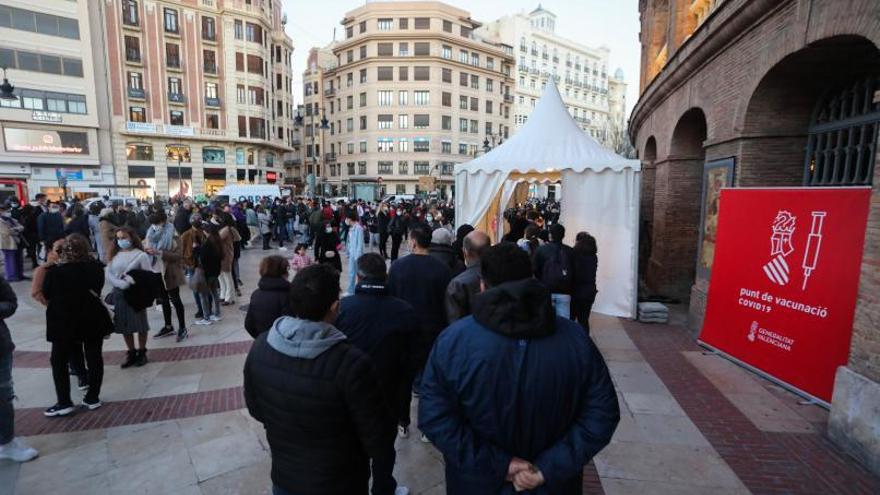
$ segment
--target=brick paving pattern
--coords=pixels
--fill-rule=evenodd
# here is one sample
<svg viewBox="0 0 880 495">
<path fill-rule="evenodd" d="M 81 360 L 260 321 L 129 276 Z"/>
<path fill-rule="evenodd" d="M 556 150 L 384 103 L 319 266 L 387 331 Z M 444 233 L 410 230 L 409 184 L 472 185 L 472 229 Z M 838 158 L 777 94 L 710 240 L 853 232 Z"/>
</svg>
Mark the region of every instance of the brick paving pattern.
<svg viewBox="0 0 880 495">
<path fill-rule="evenodd" d="M 153 362 L 169 362 L 199 359 L 208 359 L 233 355 L 246 354 L 250 349 L 253 341 L 241 341 L 237 342 L 167 348 L 148 349 L 148 359 Z M 38 351 L 14 351 L 14 368 L 50 368 L 50 352 Z M 105 366 L 118 365 L 124 361 L 127 351 L 104 351 L 103 354 Z M 166 338 L 173 339 L 173 336 Z"/>
<path fill-rule="evenodd" d="M 873 476 L 821 434 L 779 433 L 761 431 L 682 355 L 683 351 L 697 351 L 701 350 L 684 328 L 658 325 L 647 326 L 621 319 L 628 334 L 646 360 L 693 422 L 751 492 L 758 494 L 838 494 L 869 495 L 880 493 L 880 479 Z"/>
</svg>

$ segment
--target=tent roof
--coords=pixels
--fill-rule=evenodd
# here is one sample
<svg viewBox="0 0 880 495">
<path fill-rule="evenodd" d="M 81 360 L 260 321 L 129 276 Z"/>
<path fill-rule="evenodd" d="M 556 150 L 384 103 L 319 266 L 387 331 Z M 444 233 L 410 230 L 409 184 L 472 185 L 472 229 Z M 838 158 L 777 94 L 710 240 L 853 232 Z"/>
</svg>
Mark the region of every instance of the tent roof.
<svg viewBox="0 0 880 495">
<path fill-rule="evenodd" d="M 485 155 L 455 167 L 455 174 L 499 171 L 508 173 L 551 172 L 569 169 L 579 172 L 586 170 L 601 171 L 607 169 L 618 171 L 628 168 L 635 170 L 641 169 L 639 160 L 626 159 L 605 148 L 580 128 L 571 116 L 562 100 L 556 85 L 551 79 L 525 125 L 506 141 Z"/>
</svg>

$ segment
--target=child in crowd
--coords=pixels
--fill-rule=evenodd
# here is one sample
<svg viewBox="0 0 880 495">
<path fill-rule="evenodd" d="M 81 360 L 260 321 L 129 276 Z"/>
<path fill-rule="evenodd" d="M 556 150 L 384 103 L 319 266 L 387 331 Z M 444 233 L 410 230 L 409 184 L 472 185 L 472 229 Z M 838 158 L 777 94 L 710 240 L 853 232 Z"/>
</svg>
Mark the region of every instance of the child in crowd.
<svg viewBox="0 0 880 495">
<path fill-rule="evenodd" d="M 296 246 L 294 255 L 290 261 L 291 270 L 294 275 L 299 271 L 308 266 L 314 264 L 313 260 L 307 253 L 308 245 L 301 243 Z"/>
</svg>

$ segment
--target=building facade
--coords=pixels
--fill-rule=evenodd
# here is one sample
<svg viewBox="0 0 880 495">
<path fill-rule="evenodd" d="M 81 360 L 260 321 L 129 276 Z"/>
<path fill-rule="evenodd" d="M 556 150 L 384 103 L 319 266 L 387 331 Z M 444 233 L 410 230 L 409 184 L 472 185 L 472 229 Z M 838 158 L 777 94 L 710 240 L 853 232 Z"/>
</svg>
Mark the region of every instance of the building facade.
<svg viewBox="0 0 880 495">
<path fill-rule="evenodd" d="M 15 86 L 14 99 L 0 101 L 0 200 L 13 195 L 31 198 L 38 193 L 45 193 L 55 200 L 67 195 L 82 197 L 97 195 L 101 191 L 89 186 L 114 184 L 109 138 L 106 129 L 106 82 L 102 70 L 96 70 L 95 62 L 102 64 L 103 40 L 97 10 L 85 0 L 48 0 L 37 2 L 2 0 L 0 4 L 0 67 L 6 67 L 8 80 Z"/>
<path fill-rule="evenodd" d="M 551 77 L 556 79 L 560 93 L 572 116 L 585 131 L 604 144 L 609 145 L 612 122 L 624 122 L 625 107 L 620 100 L 613 100 L 625 93 L 626 86 L 622 78 L 613 82 L 622 92 L 613 92 L 608 70 L 609 48 L 589 48 L 555 34 L 557 20 L 556 15 L 540 6 L 528 14 L 522 13 L 505 16 L 478 29 L 478 34 L 515 47 L 515 100 L 512 110 L 514 125 L 518 127 L 524 124 L 542 93 L 546 83 Z"/>
<path fill-rule="evenodd" d="M 113 160 L 118 184 L 135 186 L 130 191 L 140 197 L 213 194 L 228 183 L 283 183 L 284 161 L 293 159 L 294 129 L 291 69 L 292 41 L 284 32 L 285 19 L 280 0 L 106 0 L 98 2 L 104 10 L 113 144 Z"/>
<path fill-rule="evenodd" d="M 829 427 L 831 437 L 880 473 L 880 414 L 880 297 L 880 169 L 876 166 L 880 123 L 880 27 L 880 3 L 868 0 L 841 2 L 826 0 L 641 0 L 641 95 L 630 118 L 630 133 L 642 163 L 641 274 L 650 293 L 690 302 L 689 326 L 697 332 L 701 328 L 711 270 L 711 257 L 700 257 L 701 206 L 706 168 L 722 160 L 733 161 L 732 187 L 770 187 L 774 186 L 839 187 L 868 186 L 873 187 L 849 362 L 837 370 Z"/>
<path fill-rule="evenodd" d="M 512 47 L 482 39 L 474 34 L 481 24 L 471 19 L 469 12 L 438 2 L 374 2 L 349 12 L 342 21 L 345 37 L 330 48 L 336 60 L 322 65 L 320 50 L 304 76 L 305 110 L 303 135 L 306 166 L 314 166 L 318 193 L 371 198 L 386 194 L 409 194 L 436 192 L 442 197 L 448 197 L 452 191 L 454 164 L 466 161 L 509 136 L 510 106 L 513 102 Z"/>
</svg>

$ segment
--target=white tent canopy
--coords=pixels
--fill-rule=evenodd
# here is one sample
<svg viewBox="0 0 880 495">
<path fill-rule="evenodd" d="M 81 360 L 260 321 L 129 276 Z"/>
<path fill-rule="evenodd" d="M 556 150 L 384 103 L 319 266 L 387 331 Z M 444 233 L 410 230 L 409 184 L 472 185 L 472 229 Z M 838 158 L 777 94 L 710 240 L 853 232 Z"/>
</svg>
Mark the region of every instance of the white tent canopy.
<svg viewBox="0 0 880 495">
<path fill-rule="evenodd" d="M 616 316 L 635 317 L 636 291 L 639 183 L 640 161 L 624 158 L 603 147 L 581 129 L 568 112 L 554 83 L 550 82 L 525 125 L 507 141 L 481 157 L 455 167 L 455 204 L 457 225 L 470 224 L 479 229 L 487 231 L 495 242 L 500 241 L 504 228 L 503 214 L 518 184 L 524 182 L 562 182 L 561 216 L 560 222 L 566 229 L 566 243 L 573 244 L 575 235 L 582 230 L 595 236 L 599 247 L 598 294 L 593 309 L 598 312 Z"/>
</svg>

